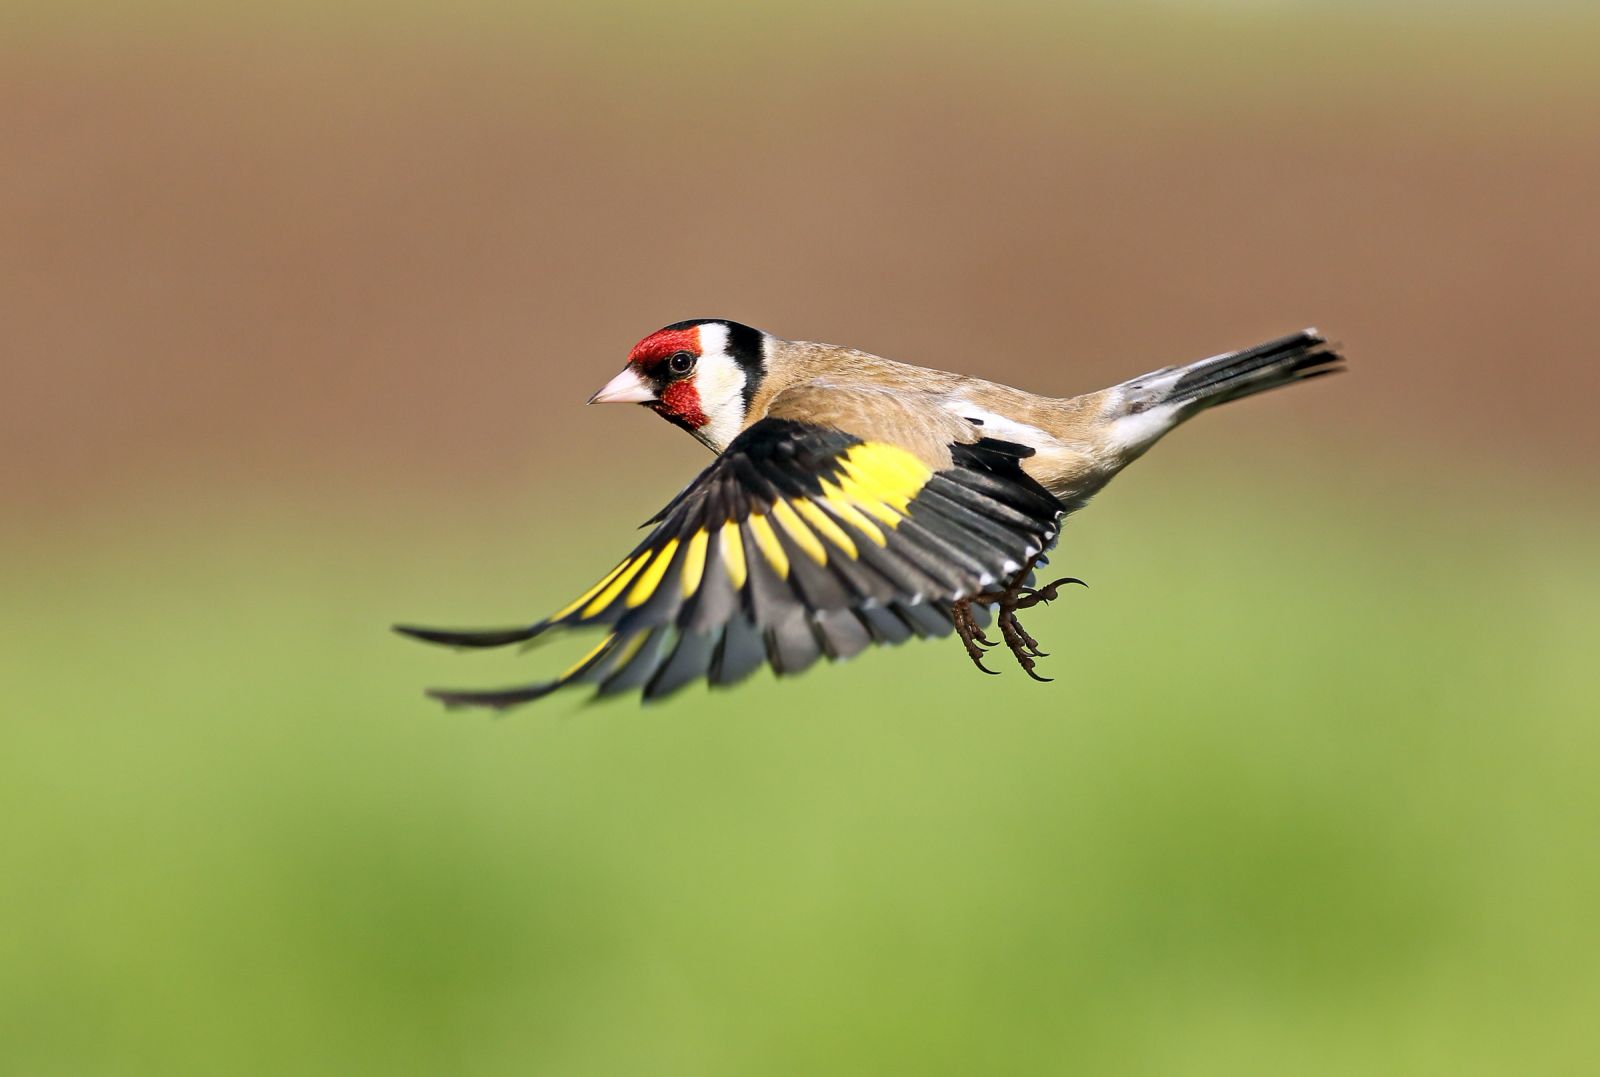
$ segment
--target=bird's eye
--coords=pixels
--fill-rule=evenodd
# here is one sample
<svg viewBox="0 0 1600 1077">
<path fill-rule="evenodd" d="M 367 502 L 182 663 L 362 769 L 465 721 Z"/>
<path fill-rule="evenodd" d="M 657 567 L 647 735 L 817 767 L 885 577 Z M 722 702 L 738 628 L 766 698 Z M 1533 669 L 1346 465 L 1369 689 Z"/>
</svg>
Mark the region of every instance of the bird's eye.
<svg viewBox="0 0 1600 1077">
<path fill-rule="evenodd" d="M 673 373 L 680 375 L 688 374 L 694 367 L 696 358 L 691 353 L 684 351 L 679 351 L 669 357 L 668 366 Z"/>
</svg>

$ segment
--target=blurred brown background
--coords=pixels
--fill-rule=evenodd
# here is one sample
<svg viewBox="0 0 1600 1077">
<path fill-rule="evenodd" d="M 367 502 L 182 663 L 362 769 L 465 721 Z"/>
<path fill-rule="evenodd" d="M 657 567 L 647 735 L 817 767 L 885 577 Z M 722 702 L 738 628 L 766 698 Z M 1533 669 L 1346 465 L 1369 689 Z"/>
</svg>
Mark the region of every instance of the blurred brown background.
<svg viewBox="0 0 1600 1077">
<path fill-rule="evenodd" d="M 1600 445 L 1588 404 L 1600 378 L 1585 332 L 1597 281 L 1600 151 L 1580 56 L 1559 22 L 1538 32 L 1424 16 L 1209 12 L 1179 7 L 1132 15 L 1019 9 L 800 13 L 515 11 L 347 13 L 307 27 L 286 16 L 166 11 L 152 24 L 35 13 L 0 69 L 0 303 L 4 303 L 6 496 L 53 515 L 146 485 L 224 482 L 393 496 L 396 485 L 517 484 L 558 467 L 582 484 L 624 482 L 645 436 L 661 471 L 681 474 L 699 462 L 699 448 L 626 414 L 578 407 L 643 333 L 682 316 L 727 315 L 794 337 L 835 341 L 1066 394 L 1313 323 L 1346 346 L 1354 375 L 1211 429 L 1201 438 L 1266 440 L 1262 426 L 1337 442 L 1339 453 L 1407 471 L 1473 461 L 1498 474 L 1581 465 Z"/>
</svg>

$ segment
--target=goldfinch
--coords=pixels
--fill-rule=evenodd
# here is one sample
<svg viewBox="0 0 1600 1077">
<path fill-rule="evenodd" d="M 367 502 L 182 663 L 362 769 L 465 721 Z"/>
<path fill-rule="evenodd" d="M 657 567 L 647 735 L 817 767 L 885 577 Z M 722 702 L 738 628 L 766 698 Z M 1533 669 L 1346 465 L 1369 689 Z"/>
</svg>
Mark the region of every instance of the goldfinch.
<svg viewBox="0 0 1600 1077">
<path fill-rule="evenodd" d="M 601 697 L 641 689 L 644 700 L 662 698 L 700 677 L 719 687 L 741 681 L 766 663 L 781 677 L 856 654 L 869 646 L 956 633 L 972 661 L 983 671 L 989 616 L 1022 669 L 1036 679 L 1035 659 L 1045 655 L 1017 620 L 1017 612 L 1053 598 L 1070 577 L 1035 588 L 1033 574 L 1057 539 L 1062 521 L 1173 428 L 1208 407 L 1341 369 L 1343 360 L 1314 329 L 1182 366 L 1163 368 L 1103 390 L 1069 398 L 1052 398 L 963 375 L 908 365 L 844 347 L 783 339 L 731 320 L 698 318 L 669 325 L 635 344 L 623 369 L 588 402 L 643 404 L 717 453 L 713 462 L 648 523 L 649 535 L 601 579 L 560 610 L 530 626 L 465 632 L 396 625 L 408 637 L 458 647 L 494 647 L 527 641 L 558 629 L 595 628 L 602 635 L 591 651 L 559 676 L 536 684 L 495 690 L 434 690 L 428 694 L 450 706 L 513 707 L 571 685 L 591 685 Z"/>
</svg>

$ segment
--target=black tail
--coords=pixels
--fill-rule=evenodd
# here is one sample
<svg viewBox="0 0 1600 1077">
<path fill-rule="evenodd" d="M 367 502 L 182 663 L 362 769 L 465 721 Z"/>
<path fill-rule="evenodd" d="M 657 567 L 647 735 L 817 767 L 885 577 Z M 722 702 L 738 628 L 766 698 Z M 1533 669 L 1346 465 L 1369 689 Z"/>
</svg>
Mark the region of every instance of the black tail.
<svg viewBox="0 0 1600 1077">
<path fill-rule="evenodd" d="M 1161 398 L 1153 403 L 1210 407 L 1302 380 L 1336 372 L 1343 368 L 1344 358 L 1314 329 L 1308 329 L 1243 350 L 1220 355 L 1162 373 L 1167 377 L 1147 376 L 1139 380 L 1162 392 Z"/>
</svg>

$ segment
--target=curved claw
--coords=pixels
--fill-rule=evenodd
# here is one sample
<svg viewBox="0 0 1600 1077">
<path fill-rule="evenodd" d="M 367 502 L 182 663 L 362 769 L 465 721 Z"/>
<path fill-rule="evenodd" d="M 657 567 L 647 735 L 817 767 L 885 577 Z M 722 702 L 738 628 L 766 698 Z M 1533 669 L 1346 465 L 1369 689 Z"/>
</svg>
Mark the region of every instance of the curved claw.
<svg viewBox="0 0 1600 1077">
<path fill-rule="evenodd" d="M 964 616 L 967 632 L 963 637 L 986 648 L 991 648 L 997 645 L 999 641 L 989 639 L 983 630 L 971 616 L 970 612 Z"/>
<path fill-rule="evenodd" d="M 972 662 L 981 672 L 993 676 L 999 675 L 999 671 L 995 671 L 988 668 L 982 663 L 981 656 L 969 652 L 969 657 Z"/>
<path fill-rule="evenodd" d="M 1024 670 L 1034 681 L 1042 683 L 1051 683 L 1055 678 L 1044 677 L 1038 674 L 1033 669 L 1023 666 Z"/>
</svg>

